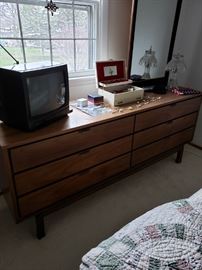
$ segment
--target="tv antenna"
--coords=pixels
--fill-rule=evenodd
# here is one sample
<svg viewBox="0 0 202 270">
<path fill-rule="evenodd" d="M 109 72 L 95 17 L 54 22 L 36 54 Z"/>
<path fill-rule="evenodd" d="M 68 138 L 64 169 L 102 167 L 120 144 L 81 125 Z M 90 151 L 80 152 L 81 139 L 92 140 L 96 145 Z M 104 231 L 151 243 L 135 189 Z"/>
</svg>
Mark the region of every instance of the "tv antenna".
<svg viewBox="0 0 202 270">
<path fill-rule="evenodd" d="M 13 60 L 17 63 L 15 64 L 19 64 L 19 61 L 6 49 L 0 42 L 0 47 L 5 51 L 6 51 L 7 54 L 13 59 L 15 59 Z"/>
</svg>

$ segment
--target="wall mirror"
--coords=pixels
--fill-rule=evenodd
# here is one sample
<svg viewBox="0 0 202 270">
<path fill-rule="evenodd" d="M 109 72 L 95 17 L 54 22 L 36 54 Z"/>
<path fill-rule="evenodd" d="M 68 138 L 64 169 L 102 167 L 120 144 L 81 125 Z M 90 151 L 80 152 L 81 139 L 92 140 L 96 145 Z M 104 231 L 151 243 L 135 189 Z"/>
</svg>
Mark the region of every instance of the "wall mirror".
<svg viewBox="0 0 202 270">
<path fill-rule="evenodd" d="M 131 22 L 130 45 L 128 63 L 128 77 L 133 80 L 135 85 L 151 88 L 160 85 L 167 85 L 168 74 L 165 73 L 165 69 L 167 62 L 171 60 L 174 45 L 182 2 L 182 0 L 133 0 L 133 4 Z"/>
</svg>

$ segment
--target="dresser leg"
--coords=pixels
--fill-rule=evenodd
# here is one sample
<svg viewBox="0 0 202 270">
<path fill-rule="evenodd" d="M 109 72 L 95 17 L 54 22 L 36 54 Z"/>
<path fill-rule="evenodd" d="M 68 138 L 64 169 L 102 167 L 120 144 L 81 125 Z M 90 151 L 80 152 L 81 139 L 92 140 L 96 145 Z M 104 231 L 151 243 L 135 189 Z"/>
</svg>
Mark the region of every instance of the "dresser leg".
<svg viewBox="0 0 202 270">
<path fill-rule="evenodd" d="M 180 146 L 180 147 L 177 153 L 177 156 L 175 161 L 177 162 L 175 163 L 181 163 L 182 162 L 182 158 L 184 150 L 184 145 Z"/>
<path fill-rule="evenodd" d="M 44 220 L 44 216 L 40 215 L 36 215 L 35 217 L 36 225 L 36 235 L 39 240 L 44 237 L 45 237 L 45 231 Z"/>
</svg>

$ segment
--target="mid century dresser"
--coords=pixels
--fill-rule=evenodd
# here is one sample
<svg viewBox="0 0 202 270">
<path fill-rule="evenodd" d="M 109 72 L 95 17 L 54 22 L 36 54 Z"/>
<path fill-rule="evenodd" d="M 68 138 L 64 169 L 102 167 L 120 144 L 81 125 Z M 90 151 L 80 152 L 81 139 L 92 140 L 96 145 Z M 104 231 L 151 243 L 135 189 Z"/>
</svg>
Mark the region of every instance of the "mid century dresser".
<svg viewBox="0 0 202 270">
<path fill-rule="evenodd" d="M 122 106 L 120 110 L 114 111 L 100 116 L 92 117 L 74 108 L 70 116 L 33 132 L 24 132 L 8 127 L 4 123 L 0 123 L 0 179 L 6 201 L 17 223 L 32 215 L 36 217 L 38 239 L 45 235 L 43 217 L 50 212 L 118 179 L 172 152 L 177 152 L 177 162 L 181 162 L 184 144 L 192 140 L 198 113 L 201 102 L 201 95 L 178 96 L 172 93 L 168 93 L 159 97 L 153 93 L 150 101 Z"/>
</svg>

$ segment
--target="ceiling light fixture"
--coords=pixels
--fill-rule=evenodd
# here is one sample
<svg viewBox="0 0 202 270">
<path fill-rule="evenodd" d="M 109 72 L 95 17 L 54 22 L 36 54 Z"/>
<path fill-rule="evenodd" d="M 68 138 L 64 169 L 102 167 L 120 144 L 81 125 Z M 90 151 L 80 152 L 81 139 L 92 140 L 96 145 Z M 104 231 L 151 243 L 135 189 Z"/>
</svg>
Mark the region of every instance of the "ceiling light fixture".
<svg viewBox="0 0 202 270">
<path fill-rule="evenodd" d="M 51 0 L 49 1 L 47 1 L 47 5 L 45 7 L 49 12 L 50 10 L 52 17 L 55 11 L 56 12 L 58 8 L 55 3 Z"/>
</svg>

